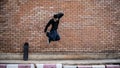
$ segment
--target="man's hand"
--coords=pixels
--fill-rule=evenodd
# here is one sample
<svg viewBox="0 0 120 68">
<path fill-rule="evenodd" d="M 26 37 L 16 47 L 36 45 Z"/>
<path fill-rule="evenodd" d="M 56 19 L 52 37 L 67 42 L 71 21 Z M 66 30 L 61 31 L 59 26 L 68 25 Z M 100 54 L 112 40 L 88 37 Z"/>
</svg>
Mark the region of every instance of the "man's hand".
<svg viewBox="0 0 120 68">
<path fill-rule="evenodd" d="M 45 35 L 47 32 L 48 31 L 44 31 Z"/>
<path fill-rule="evenodd" d="M 44 31 L 45 34 L 49 32 L 48 31 Z"/>
</svg>

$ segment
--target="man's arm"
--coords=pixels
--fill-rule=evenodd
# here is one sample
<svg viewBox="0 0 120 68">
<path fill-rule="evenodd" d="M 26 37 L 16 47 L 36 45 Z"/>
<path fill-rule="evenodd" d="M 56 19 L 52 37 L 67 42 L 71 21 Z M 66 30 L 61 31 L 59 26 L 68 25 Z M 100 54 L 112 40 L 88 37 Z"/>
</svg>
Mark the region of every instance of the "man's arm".
<svg viewBox="0 0 120 68">
<path fill-rule="evenodd" d="M 47 24 L 44 30 L 44 32 L 46 32 L 51 23 L 51 19 Z"/>
<path fill-rule="evenodd" d="M 64 17 L 64 14 L 60 12 L 60 13 L 57 14 L 59 20 L 63 15 Z"/>
</svg>

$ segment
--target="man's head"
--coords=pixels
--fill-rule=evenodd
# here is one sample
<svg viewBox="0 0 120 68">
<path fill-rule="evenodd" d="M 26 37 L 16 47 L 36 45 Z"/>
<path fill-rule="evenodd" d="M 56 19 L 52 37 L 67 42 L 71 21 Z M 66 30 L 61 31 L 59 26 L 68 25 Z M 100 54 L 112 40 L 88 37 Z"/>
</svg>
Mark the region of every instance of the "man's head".
<svg viewBox="0 0 120 68">
<path fill-rule="evenodd" d="M 58 15 L 55 14 L 53 17 L 54 19 L 54 21 L 58 21 Z"/>
</svg>

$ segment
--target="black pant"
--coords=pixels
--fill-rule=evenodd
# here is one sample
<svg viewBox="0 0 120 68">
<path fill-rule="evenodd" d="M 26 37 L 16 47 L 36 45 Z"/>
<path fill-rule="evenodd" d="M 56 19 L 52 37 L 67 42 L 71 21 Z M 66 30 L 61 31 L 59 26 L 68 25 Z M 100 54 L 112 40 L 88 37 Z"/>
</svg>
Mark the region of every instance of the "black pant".
<svg viewBox="0 0 120 68">
<path fill-rule="evenodd" d="M 57 31 L 58 30 L 52 30 L 49 32 L 47 32 L 47 37 L 48 37 L 50 41 L 56 41 L 60 40 L 60 37 Z"/>
</svg>

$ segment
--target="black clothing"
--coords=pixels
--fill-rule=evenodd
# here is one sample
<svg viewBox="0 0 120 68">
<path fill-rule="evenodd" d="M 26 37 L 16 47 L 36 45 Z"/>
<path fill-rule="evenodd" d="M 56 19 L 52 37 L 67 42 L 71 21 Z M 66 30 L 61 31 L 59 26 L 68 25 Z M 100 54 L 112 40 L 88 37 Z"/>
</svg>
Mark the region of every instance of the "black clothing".
<svg viewBox="0 0 120 68">
<path fill-rule="evenodd" d="M 46 35 L 48 38 L 50 43 L 52 41 L 56 41 L 60 40 L 60 37 L 57 31 L 59 23 L 60 18 L 64 15 L 63 13 L 59 13 L 54 16 L 57 16 L 58 20 L 59 21 L 54 21 L 54 19 L 51 19 L 47 24 L 44 30 L 44 32 L 46 32 L 49 26 L 52 25 L 50 32 L 47 32 Z"/>
<path fill-rule="evenodd" d="M 46 35 L 49 39 L 49 43 L 51 41 L 56 41 L 60 40 L 60 37 L 57 31 L 58 30 L 53 30 L 49 32 L 48 31 Z"/>
<path fill-rule="evenodd" d="M 58 28 L 59 20 L 55 22 L 54 19 L 51 19 L 46 26 L 44 30 L 44 32 L 46 32 L 49 26 L 52 25 L 52 27 L 50 31 L 55 30 L 59 29 Z"/>
<path fill-rule="evenodd" d="M 52 27 L 50 31 L 53 30 L 57 30 L 58 28 L 60 18 L 65 14 L 62 13 L 58 13 L 57 15 L 56 13 L 58 20 L 59 21 L 55 22 L 54 19 L 51 19 L 46 26 L 44 30 L 44 32 L 46 32 L 48 27 L 52 24 Z"/>
<path fill-rule="evenodd" d="M 60 13 L 57 14 L 59 20 L 63 15 L 64 17 L 64 14 L 60 12 Z"/>
</svg>

